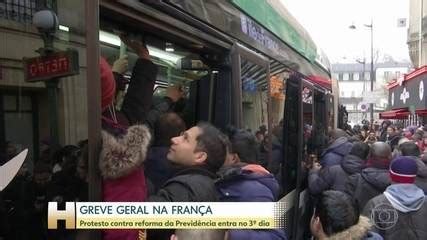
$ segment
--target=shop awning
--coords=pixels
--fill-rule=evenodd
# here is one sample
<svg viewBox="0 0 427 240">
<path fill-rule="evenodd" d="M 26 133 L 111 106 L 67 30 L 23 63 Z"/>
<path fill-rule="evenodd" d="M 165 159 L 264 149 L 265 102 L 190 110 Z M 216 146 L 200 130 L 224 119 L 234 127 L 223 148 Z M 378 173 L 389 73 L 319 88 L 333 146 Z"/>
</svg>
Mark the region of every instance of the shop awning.
<svg viewBox="0 0 427 240">
<path fill-rule="evenodd" d="M 427 116 L 427 109 L 420 109 L 415 111 L 417 115 L 422 116 Z"/>
<path fill-rule="evenodd" d="M 383 112 L 378 115 L 380 115 L 380 119 L 405 119 L 410 115 L 410 111 L 409 113 L 408 108 L 399 108 L 401 109 L 397 109 Z"/>
<path fill-rule="evenodd" d="M 330 90 L 332 89 L 332 81 L 329 79 L 325 78 L 321 76 L 320 76 L 311 75 L 307 77 L 309 81 L 310 81 L 321 86 Z"/>
</svg>

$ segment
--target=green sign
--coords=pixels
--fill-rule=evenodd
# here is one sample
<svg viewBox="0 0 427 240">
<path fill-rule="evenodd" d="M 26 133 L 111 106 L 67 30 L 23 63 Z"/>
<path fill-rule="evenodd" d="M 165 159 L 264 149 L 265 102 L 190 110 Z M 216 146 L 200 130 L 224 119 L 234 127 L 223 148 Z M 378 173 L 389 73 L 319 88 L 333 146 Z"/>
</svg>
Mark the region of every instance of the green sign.
<svg viewBox="0 0 427 240">
<path fill-rule="evenodd" d="M 313 62 L 315 60 L 317 53 L 317 49 L 313 42 L 308 37 L 302 36 L 297 30 L 297 26 L 292 26 L 292 19 L 286 19 L 286 16 L 282 15 L 275 10 L 266 0 L 259 0 L 255 1 L 249 0 L 231 0 L 234 4 L 270 31 L 297 51 L 308 59 Z"/>
</svg>

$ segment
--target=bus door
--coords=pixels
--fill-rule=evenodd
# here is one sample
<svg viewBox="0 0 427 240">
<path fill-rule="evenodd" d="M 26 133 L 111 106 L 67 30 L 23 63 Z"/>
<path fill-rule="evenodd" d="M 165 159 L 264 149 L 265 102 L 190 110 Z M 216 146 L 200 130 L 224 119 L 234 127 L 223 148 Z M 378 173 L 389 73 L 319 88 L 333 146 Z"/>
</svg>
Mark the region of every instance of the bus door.
<svg viewBox="0 0 427 240">
<path fill-rule="evenodd" d="M 320 156 L 326 146 L 327 142 L 327 136 L 329 124 L 328 125 L 329 118 L 328 103 L 331 98 L 327 94 L 326 90 L 320 88 L 314 87 L 314 112 L 315 112 L 314 116 L 313 137 L 313 152 L 316 156 L 317 159 L 320 159 Z"/>
<path fill-rule="evenodd" d="M 285 203 L 285 229 L 291 240 L 294 239 L 294 226 L 297 221 L 294 221 L 295 217 L 295 196 L 297 193 L 297 178 L 299 171 L 301 171 L 299 166 L 302 158 L 302 133 L 300 130 L 302 126 L 301 101 L 301 79 L 297 74 L 293 74 L 286 80 L 286 88 L 284 112 L 283 133 L 283 160 L 281 168 L 282 182 L 281 180 L 283 198 L 279 200 Z"/>
<path fill-rule="evenodd" d="M 284 161 L 282 165 L 282 181 L 284 196 L 280 201 L 286 202 L 286 215 L 285 228 L 291 239 L 302 239 L 306 237 L 309 231 L 309 225 L 311 214 L 309 196 L 307 189 L 307 172 L 304 166 L 311 160 L 312 146 L 312 127 L 314 122 L 313 85 L 303 80 L 299 74 L 292 74 L 286 82 L 286 88 L 284 128 L 283 146 L 284 150 Z"/>
</svg>

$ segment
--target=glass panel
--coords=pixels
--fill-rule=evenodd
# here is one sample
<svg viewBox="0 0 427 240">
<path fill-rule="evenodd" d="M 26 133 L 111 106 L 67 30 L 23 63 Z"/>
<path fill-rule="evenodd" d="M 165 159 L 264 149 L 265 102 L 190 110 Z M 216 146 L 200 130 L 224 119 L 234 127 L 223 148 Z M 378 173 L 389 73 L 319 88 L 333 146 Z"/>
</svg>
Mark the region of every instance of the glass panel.
<svg viewBox="0 0 427 240">
<path fill-rule="evenodd" d="M 22 111 L 31 111 L 32 109 L 31 97 L 29 96 L 21 96 L 19 99 L 19 110 Z"/>
<path fill-rule="evenodd" d="M 349 78 L 349 73 L 343 73 L 343 80 L 349 80 L 350 76 Z"/>
<path fill-rule="evenodd" d="M 359 73 L 353 73 L 353 80 L 357 81 L 358 79 L 359 81 Z"/>
<path fill-rule="evenodd" d="M 259 164 L 267 168 L 270 152 L 271 154 L 271 137 L 268 133 L 268 109 L 268 101 L 270 93 L 268 91 L 267 73 L 265 68 L 245 59 L 241 59 L 241 70 L 242 92 L 242 127 L 255 134 L 261 145 L 260 152 Z"/>
<path fill-rule="evenodd" d="M 305 147 L 304 148 L 305 157 L 302 158 L 304 159 L 314 152 L 314 151 L 311 140 L 313 127 L 313 91 L 310 87 L 306 86 L 303 86 L 302 94 L 303 108 L 303 127 L 304 143 Z"/>
<path fill-rule="evenodd" d="M 17 97 L 14 95 L 3 95 L 3 110 L 8 111 L 17 111 Z"/>
<path fill-rule="evenodd" d="M 158 70 L 156 78 L 152 100 L 152 106 L 159 104 L 167 94 L 167 88 L 171 86 L 178 86 L 184 91 L 184 98 L 178 101 L 174 110 L 184 119 L 188 127 L 194 125 L 198 120 L 209 121 L 209 111 L 210 80 L 215 81 L 218 71 L 209 71 L 210 67 L 203 62 L 199 54 L 184 46 L 167 39 L 161 39 L 147 33 L 144 36 L 140 35 L 130 35 L 129 39 L 136 41 L 142 41 L 139 39 L 144 39 L 150 55 L 150 60 L 156 65 Z M 123 48 L 124 44 L 117 34 L 100 30 L 101 54 L 112 65 L 119 59 L 121 55 L 126 55 L 128 60 L 128 68 L 124 71 L 125 85 L 119 92 L 116 99 L 116 107 L 120 110 L 122 106 L 123 100 L 127 92 L 132 75 L 132 71 L 138 59 L 137 55 L 129 46 L 124 52 L 120 52 Z M 143 93 L 149 94 L 147 91 Z M 164 46 L 163 48 L 158 46 Z"/>
<path fill-rule="evenodd" d="M 268 95 L 269 93 L 267 92 L 268 88 L 266 78 L 266 69 L 242 58 L 241 65 L 242 95 L 243 127 L 253 132 L 257 131 L 260 127 L 264 125 L 266 127 L 268 123 L 268 115 L 267 111 Z"/>
<path fill-rule="evenodd" d="M 18 153 L 27 148 L 28 148 L 29 152 L 26 161 L 30 164 L 29 169 L 32 169 L 34 155 L 33 146 L 33 134 L 32 117 L 32 113 L 5 113 L 4 119 L 5 123 L 4 123 L 7 127 L 5 130 L 5 137 L 10 144 L 14 146 L 16 150 L 16 153 Z"/>
</svg>

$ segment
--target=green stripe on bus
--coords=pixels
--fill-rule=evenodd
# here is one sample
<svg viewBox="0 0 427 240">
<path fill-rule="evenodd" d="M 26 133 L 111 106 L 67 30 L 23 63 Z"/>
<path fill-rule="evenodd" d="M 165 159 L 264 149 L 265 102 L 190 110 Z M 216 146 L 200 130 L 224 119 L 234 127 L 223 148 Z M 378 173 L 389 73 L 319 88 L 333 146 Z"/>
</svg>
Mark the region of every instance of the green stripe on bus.
<svg viewBox="0 0 427 240">
<path fill-rule="evenodd" d="M 253 18 L 270 31 L 297 51 L 308 59 L 313 62 L 315 60 L 317 52 L 317 47 L 308 41 L 284 18 L 265 0 L 259 0 L 255 1 L 247 0 L 231 0 L 231 2 L 237 6 L 247 14 Z"/>
</svg>

